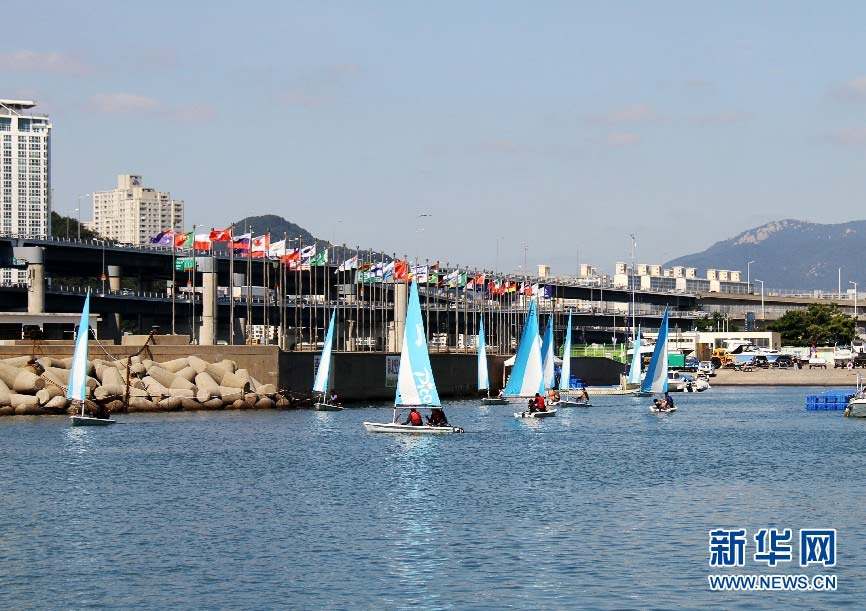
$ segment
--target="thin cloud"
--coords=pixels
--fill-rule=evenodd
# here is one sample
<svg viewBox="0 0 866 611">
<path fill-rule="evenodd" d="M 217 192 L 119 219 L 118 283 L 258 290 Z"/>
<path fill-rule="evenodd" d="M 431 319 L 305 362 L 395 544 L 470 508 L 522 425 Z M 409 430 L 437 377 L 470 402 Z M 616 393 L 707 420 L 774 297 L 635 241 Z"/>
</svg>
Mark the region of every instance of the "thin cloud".
<svg viewBox="0 0 866 611">
<path fill-rule="evenodd" d="M 607 138 L 607 143 L 612 146 L 620 147 L 625 146 L 629 146 L 637 144 L 641 141 L 640 135 L 632 133 L 610 133 Z"/>
<path fill-rule="evenodd" d="M 835 98 L 845 101 L 858 102 L 866 101 L 866 76 L 859 76 L 851 79 L 834 87 L 832 92 Z"/>
<path fill-rule="evenodd" d="M 95 109 L 100 112 L 112 114 L 129 114 L 152 113 L 160 109 L 160 102 L 154 98 L 141 95 L 125 93 L 109 93 L 107 94 L 99 94 L 92 96 L 91 102 Z"/>
<path fill-rule="evenodd" d="M 659 115 L 650 107 L 645 104 L 635 104 L 627 107 L 612 110 L 602 114 L 592 116 L 589 118 L 591 122 L 602 124 L 632 124 L 656 122 L 660 119 Z"/>
<path fill-rule="evenodd" d="M 866 146 L 866 128 L 860 127 L 853 127 L 849 128 L 844 128 L 831 133 L 829 136 L 830 141 L 837 145 L 859 147 Z"/>
<path fill-rule="evenodd" d="M 696 116 L 692 120 L 693 124 L 700 127 L 727 126 L 741 124 L 751 121 L 754 117 L 753 113 L 741 111 L 724 111 L 720 112 Z"/>
<path fill-rule="evenodd" d="M 215 108 L 208 104 L 193 104 L 174 106 L 166 106 L 157 99 L 143 95 L 127 93 L 111 93 L 109 94 L 97 94 L 90 99 L 91 107 L 100 113 L 122 115 L 157 116 L 185 123 L 208 122 L 216 118 L 217 112 Z"/>
<path fill-rule="evenodd" d="M 0 53 L 0 71 L 29 72 L 35 72 L 72 75 L 79 76 L 92 72 L 93 68 L 73 55 L 59 52 L 43 52 L 28 50 L 18 50 Z"/>
</svg>

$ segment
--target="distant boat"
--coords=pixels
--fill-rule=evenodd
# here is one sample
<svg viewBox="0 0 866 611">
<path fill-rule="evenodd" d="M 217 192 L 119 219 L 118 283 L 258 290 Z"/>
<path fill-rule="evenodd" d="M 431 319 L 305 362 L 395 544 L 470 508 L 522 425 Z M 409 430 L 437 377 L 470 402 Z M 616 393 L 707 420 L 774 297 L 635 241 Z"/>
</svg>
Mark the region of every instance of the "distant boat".
<svg viewBox="0 0 866 611">
<path fill-rule="evenodd" d="M 320 399 L 316 402 L 314 406 L 317 411 L 340 411 L 344 407 L 329 403 L 328 391 L 331 366 L 332 354 L 333 333 L 335 322 L 336 309 L 333 310 L 325 340 L 323 347 L 317 372 L 314 382 L 313 391 L 320 394 Z"/>
<path fill-rule="evenodd" d="M 85 415 L 85 405 L 87 397 L 88 360 L 90 309 L 90 291 L 86 295 L 80 321 L 78 326 L 66 397 L 80 405 L 81 411 L 80 415 L 70 416 L 72 426 L 107 426 L 117 422 L 110 418 L 101 418 L 89 417 Z"/>
<path fill-rule="evenodd" d="M 555 405 L 562 407 L 591 407 L 590 402 L 584 399 L 573 398 L 566 395 L 570 390 L 570 381 L 571 337 L 571 327 L 572 321 L 571 314 L 569 314 L 565 339 L 563 347 L 562 361 L 559 388 L 561 398 Z"/>
<path fill-rule="evenodd" d="M 387 433 L 443 434 L 452 433 L 462 433 L 463 429 L 451 426 L 416 426 L 398 423 L 398 410 L 410 407 L 420 407 L 439 408 L 441 405 L 431 367 L 416 282 L 411 282 L 409 299 L 403 337 L 392 423 L 363 422 L 367 432 Z"/>
<path fill-rule="evenodd" d="M 489 380 L 486 350 L 486 343 L 483 316 L 479 321 L 479 329 L 477 339 L 477 369 L 478 391 L 486 391 L 486 397 L 482 398 L 482 404 L 489 405 L 504 405 L 508 403 L 507 399 L 500 397 L 491 397 L 489 391 Z"/>
<path fill-rule="evenodd" d="M 652 357 L 641 387 L 641 394 L 665 394 L 668 390 L 668 311 L 665 309 Z M 664 408 L 659 408 L 654 405 L 649 411 L 656 413 L 663 413 L 676 411 L 676 407 Z"/>
</svg>

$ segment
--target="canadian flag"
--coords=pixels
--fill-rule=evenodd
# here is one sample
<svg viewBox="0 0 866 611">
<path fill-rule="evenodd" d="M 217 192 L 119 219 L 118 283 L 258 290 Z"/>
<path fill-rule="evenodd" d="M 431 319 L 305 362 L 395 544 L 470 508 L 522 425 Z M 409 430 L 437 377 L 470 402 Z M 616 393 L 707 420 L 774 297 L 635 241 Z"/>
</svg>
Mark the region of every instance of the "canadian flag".
<svg viewBox="0 0 866 611">
<path fill-rule="evenodd" d="M 211 234 L 195 234 L 194 239 L 194 250 L 210 250 L 212 246 Z"/>
<path fill-rule="evenodd" d="M 223 242 L 230 241 L 232 237 L 231 233 L 231 229 L 226 229 L 222 230 L 212 230 L 210 233 L 210 242 Z"/>
</svg>

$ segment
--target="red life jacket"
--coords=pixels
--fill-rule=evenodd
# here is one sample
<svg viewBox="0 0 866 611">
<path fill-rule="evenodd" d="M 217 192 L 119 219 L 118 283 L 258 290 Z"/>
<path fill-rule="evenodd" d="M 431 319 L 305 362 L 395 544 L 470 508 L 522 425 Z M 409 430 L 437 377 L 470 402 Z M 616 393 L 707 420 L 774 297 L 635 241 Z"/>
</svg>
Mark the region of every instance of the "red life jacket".
<svg viewBox="0 0 866 611">
<path fill-rule="evenodd" d="M 423 421 L 421 415 L 416 411 L 410 413 L 411 425 L 414 426 L 423 426 Z"/>
<path fill-rule="evenodd" d="M 544 397 L 540 396 L 536 397 L 536 407 L 541 410 L 545 409 L 545 402 Z"/>
</svg>

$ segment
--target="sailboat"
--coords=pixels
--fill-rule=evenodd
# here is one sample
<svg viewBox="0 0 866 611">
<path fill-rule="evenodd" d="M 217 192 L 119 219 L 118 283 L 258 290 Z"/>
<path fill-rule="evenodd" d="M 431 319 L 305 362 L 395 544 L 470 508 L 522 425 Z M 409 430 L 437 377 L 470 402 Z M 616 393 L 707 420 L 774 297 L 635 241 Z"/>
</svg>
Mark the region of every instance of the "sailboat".
<svg viewBox="0 0 866 611">
<path fill-rule="evenodd" d="M 532 398 L 537 393 L 544 394 L 544 377 L 541 344 L 538 332 L 538 319 L 536 303 L 533 299 L 530 306 L 514 359 L 512 370 L 504 391 L 504 396 L 511 398 Z M 543 412 L 533 411 L 516 412 L 514 416 L 518 418 L 539 418 L 555 416 L 557 412 L 555 408 Z"/>
<path fill-rule="evenodd" d="M 422 407 L 437 408 L 441 405 L 431 367 L 418 294 L 417 283 L 413 281 L 410 286 L 409 301 L 404 329 L 392 423 L 363 422 L 367 432 L 387 433 L 444 434 L 465 432 L 461 428 L 450 426 L 416 426 L 398 423 L 398 410 L 409 407 Z"/>
<path fill-rule="evenodd" d="M 330 375 L 333 337 L 336 310 L 333 310 L 323 348 L 313 387 L 313 391 L 320 394 L 320 399 L 313 405 L 317 411 L 340 411 L 344 407 L 329 403 L 328 391 Z"/>
<path fill-rule="evenodd" d="M 588 399 L 568 397 L 565 393 L 569 392 L 570 388 L 571 332 L 571 314 L 569 314 L 568 323 L 563 350 L 562 362 L 559 389 L 561 398 L 557 405 L 563 407 L 591 407 Z"/>
<path fill-rule="evenodd" d="M 548 321 L 542 343 L 541 351 L 542 357 L 543 387 L 546 391 L 553 388 L 555 376 L 554 347 L 553 332 L 553 315 L 548 317 Z"/>
<path fill-rule="evenodd" d="M 665 309 L 652 357 L 641 387 L 641 393 L 658 394 L 665 394 L 668 390 L 668 311 Z M 649 411 L 656 413 L 664 413 L 676 411 L 676 407 L 661 408 L 655 405 Z"/>
<path fill-rule="evenodd" d="M 76 340 L 66 397 L 80 404 L 81 414 L 70 417 L 72 426 L 105 426 L 116 423 L 114 419 L 89 417 L 85 415 L 85 406 L 87 395 L 88 346 L 89 339 L 90 305 L 90 291 L 86 295 L 80 321 L 78 326 Z"/>
<path fill-rule="evenodd" d="M 640 350 L 641 346 L 641 332 L 639 327 L 633 346 L 633 355 L 627 380 L 627 385 L 638 388 L 641 383 L 642 355 Z"/>
<path fill-rule="evenodd" d="M 503 397 L 491 397 L 489 392 L 490 388 L 487 362 L 485 334 L 483 318 L 479 319 L 479 329 L 477 339 L 477 367 L 478 391 L 486 391 L 486 397 L 482 397 L 482 404 L 487 405 L 504 405 L 509 402 Z"/>
</svg>

